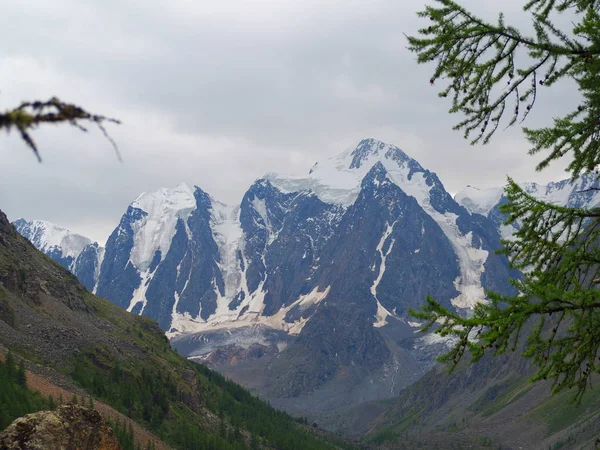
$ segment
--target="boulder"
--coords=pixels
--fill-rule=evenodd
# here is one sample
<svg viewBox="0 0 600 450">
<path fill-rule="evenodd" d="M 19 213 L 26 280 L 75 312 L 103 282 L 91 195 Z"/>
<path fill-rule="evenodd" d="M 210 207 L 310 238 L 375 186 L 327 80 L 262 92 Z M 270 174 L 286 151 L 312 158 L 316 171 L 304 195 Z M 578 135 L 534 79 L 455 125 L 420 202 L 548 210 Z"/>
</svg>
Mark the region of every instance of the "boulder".
<svg viewBox="0 0 600 450">
<path fill-rule="evenodd" d="M 70 404 L 61 406 L 53 411 L 42 411 L 24 416 L 15 420 L 11 425 L 0 434 L 0 449 L 7 450 L 121 450 L 115 434 L 102 417 L 96 410 Z"/>
</svg>

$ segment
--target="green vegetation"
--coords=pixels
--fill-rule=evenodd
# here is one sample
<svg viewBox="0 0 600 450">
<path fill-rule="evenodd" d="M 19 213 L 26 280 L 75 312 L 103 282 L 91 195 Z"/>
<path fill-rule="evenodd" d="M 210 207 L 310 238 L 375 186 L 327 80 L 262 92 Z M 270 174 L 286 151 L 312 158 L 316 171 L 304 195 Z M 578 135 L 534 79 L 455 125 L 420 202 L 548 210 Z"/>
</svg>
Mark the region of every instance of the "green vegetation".
<svg viewBox="0 0 600 450">
<path fill-rule="evenodd" d="M 137 450 L 135 445 L 133 429 L 131 422 L 129 424 L 119 421 L 113 423 L 112 420 L 109 424 L 115 433 L 116 436 L 122 449 L 123 450 Z"/>
<path fill-rule="evenodd" d="M 488 142 L 497 130 L 503 117 L 509 115 L 507 127 L 523 121 L 546 90 L 560 81 L 569 81 L 578 88 L 580 106 L 560 117 L 558 110 L 551 126 L 539 129 L 524 128 L 525 137 L 532 145 L 530 154 L 548 153 L 536 167 L 541 170 L 557 159 L 569 157 L 568 170 L 574 180 L 583 174 L 597 181 L 600 156 L 600 0 L 528 0 L 523 7 L 533 26 L 533 34 L 528 36 L 506 22 L 501 14 L 496 24 L 480 19 L 452 0 L 435 0 L 435 6 L 427 6 L 418 15 L 428 21 L 417 37 L 408 37 L 409 49 L 417 54 L 419 63 L 436 62 L 431 84 L 444 84 L 439 96 L 452 98 L 451 113 L 461 113 L 465 117 L 454 128 L 463 130 L 472 143 Z M 517 294 L 511 297 L 489 293 L 490 304 L 477 304 L 472 317 L 464 318 L 429 298 L 421 311 L 411 313 L 427 322 L 424 330 L 436 326 L 438 335 L 458 337 L 456 346 L 440 359 L 455 367 L 467 350 L 477 362 L 487 351 L 496 354 L 517 350 L 520 334 L 527 335 L 524 356 L 532 359 L 539 370 L 533 380 L 552 379 L 555 393 L 574 387 L 575 400 L 580 401 L 594 373 L 600 373 L 600 299 L 597 288 L 600 276 L 600 209 L 566 208 L 540 201 L 528 194 L 509 178 L 506 193 L 509 202 L 500 209 L 508 216 L 506 223 L 518 223 L 519 229 L 511 239 L 502 242 L 513 268 L 524 271 L 522 278 L 513 281 Z M 554 23 L 556 18 L 567 11 L 571 29 L 559 29 Z"/>
<path fill-rule="evenodd" d="M 398 440 L 401 435 L 396 426 L 388 426 L 390 427 L 385 427 L 378 431 L 377 434 L 368 440 L 368 443 L 372 445 L 380 445 L 386 442 L 393 442 Z M 406 439 L 406 437 L 403 438 Z"/>
<path fill-rule="evenodd" d="M 484 394 L 475 401 L 468 409 L 476 412 L 480 412 L 483 417 L 487 417 L 492 416 L 516 401 L 529 392 L 533 386 L 524 377 L 506 382 L 495 384 L 489 387 Z"/>
<path fill-rule="evenodd" d="M 2 431 L 16 419 L 24 415 L 42 410 L 53 409 L 57 406 L 52 398 L 44 398 L 39 392 L 28 389 L 26 385 L 25 369 L 21 360 L 18 366 L 15 363 L 13 355 L 9 352 L 4 363 L 0 361 L 0 431 Z"/>
<path fill-rule="evenodd" d="M 531 411 L 528 415 L 547 425 L 547 434 L 551 435 L 570 426 L 575 422 L 583 422 L 589 417 L 597 413 L 598 407 L 600 400 L 600 389 L 594 389 L 584 396 L 579 406 L 569 402 L 569 393 L 563 392 L 549 398 L 536 408 Z"/>
<path fill-rule="evenodd" d="M 167 347 L 167 351 L 154 334 L 142 328 L 129 330 L 136 338 L 141 332 L 142 340 L 161 353 L 165 351 L 168 356 L 169 365 L 159 360 L 152 353 L 144 360 L 118 360 L 102 347 L 94 347 L 76 358 L 71 374 L 73 379 L 96 397 L 105 401 L 116 409 L 149 429 L 163 440 L 178 448 L 187 449 L 242 449 L 259 448 L 264 444 L 280 449 L 315 449 L 334 448 L 330 444 L 311 433 L 286 414 L 272 408 L 244 389 L 215 372 L 178 356 Z M 188 406 L 198 400 L 213 414 L 219 425 L 210 429 L 202 418 Z M 147 319 L 140 319 L 143 328 Z"/>
<path fill-rule="evenodd" d="M 120 421 L 115 422 L 109 421 L 109 424 L 115 433 L 120 445 L 122 450 L 155 450 L 156 447 L 153 441 L 149 441 L 144 449 L 142 447 L 140 443 L 136 444 L 134 438 L 133 425 L 130 421 L 128 423 Z"/>
</svg>

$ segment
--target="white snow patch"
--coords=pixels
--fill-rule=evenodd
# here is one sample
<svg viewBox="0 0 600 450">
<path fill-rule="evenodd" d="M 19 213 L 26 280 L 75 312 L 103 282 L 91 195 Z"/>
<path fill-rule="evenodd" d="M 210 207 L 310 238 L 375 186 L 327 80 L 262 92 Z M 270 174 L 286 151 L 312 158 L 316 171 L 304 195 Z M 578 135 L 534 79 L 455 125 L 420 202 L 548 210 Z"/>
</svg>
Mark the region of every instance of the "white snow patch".
<svg viewBox="0 0 600 450">
<path fill-rule="evenodd" d="M 269 220 L 266 205 L 266 203 L 264 199 L 259 199 L 256 197 L 254 197 L 251 203 L 260 216 L 263 220 L 264 222 L 266 227 L 269 228 Z"/>
<path fill-rule="evenodd" d="M 582 176 L 574 182 L 567 180 L 553 182 L 543 185 L 533 182 L 524 182 L 519 184 L 526 192 L 546 202 L 558 205 L 567 205 L 583 195 L 586 195 L 586 191 L 596 182 L 594 174 L 587 174 Z M 490 211 L 499 201 L 503 193 L 505 186 L 484 189 L 480 189 L 472 186 L 468 186 L 459 192 L 454 197 L 457 202 L 473 213 L 488 215 Z M 600 192 L 595 192 L 593 196 L 587 192 L 588 197 L 584 202 L 583 207 L 588 208 L 596 206 L 600 201 Z"/>
<path fill-rule="evenodd" d="M 196 206 L 193 190 L 184 183 L 172 189 L 162 188 L 157 191 L 142 194 L 130 205 L 144 211 L 148 214 L 133 225 L 134 235 L 134 244 L 130 259 L 134 266 L 142 272 L 148 268 L 157 250 L 161 251 L 161 259 L 164 259 L 170 247 L 175 231 L 176 224 L 179 218 L 186 220 Z"/>
<path fill-rule="evenodd" d="M 149 285 L 156 271 L 150 273 L 148 270 L 140 274 L 141 278 L 140 284 L 133 293 L 132 298 L 128 307 L 126 311 L 131 312 L 135 305 L 140 302 L 142 303 L 142 308 L 139 314 L 141 315 L 146 306 L 147 302 L 145 295 Z"/>
<path fill-rule="evenodd" d="M 175 313 L 174 324 L 171 332 L 166 334 L 170 338 L 182 334 L 193 332 L 200 332 L 225 328 L 229 329 L 240 328 L 261 324 L 271 328 L 285 331 L 291 335 L 298 335 L 310 317 L 292 322 L 286 322 L 285 317 L 292 308 L 299 307 L 303 309 L 320 302 L 327 297 L 331 287 L 327 287 L 324 291 L 320 291 L 316 288 L 308 294 L 301 296 L 294 302 L 287 307 L 283 307 L 275 314 L 271 316 L 263 316 L 265 294 L 261 285 L 257 291 L 247 298 L 233 311 L 221 309 L 206 321 L 197 318 L 193 318 L 188 314 Z M 247 306 L 247 310 L 242 315 L 240 311 Z M 219 298 L 218 305 L 222 304 Z"/>
<path fill-rule="evenodd" d="M 455 201 L 464 207 L 470 212 L 487 216 L 492 208 L 499 202 L 503 194 L 504 188 L 500 187 L 481 189 L 469 185 L 454 195 Z"/>
<path fill-rule="evenodd" d="M 456 336 L 442 336 L 438 334 L 432 332 L 425 335 L 419 339 L 423 344 L 427 346 L 432 345 L 441 344 L 445 345 L 449 349 L 453 347 L 456 343 L 458 339 Z"/>
<path fill-rule="evenodd" d="M 181 323 L 180 318 L 184 317 L 188 320 L 192 320 L 191 315 L 187 312 L 183 315 L 177 313 L 177 307 L 180 300 L 180 296 L 186 289 L 188 285 L 191 278 L 191 272 L 194 265 L 193 256 L 192 252 L 192 259 L 185 283 L 180 292 L 174 291 L 174 302 L 171 315 L 172 319 L 171 328 L 172 330 L 176 330 L 183 331 L 180 329 L 186 325 Z M 177 273 L 176 282 L 178 281 L 181 274 L 180 270 L 181 268 L 181 261 L 177 267 Z M 185 259 L 185 257 L 181 260 Z"/>
<path fill-rule="evenodd" d="M 386 324 L 388 316 L 392 315 L 388 310 L 381 305 L 377 296 L 377 289 L 386 269 L 386 258 L 391 252 L 394 244 L 394 240 L 392 240 L 386 252 L 383 252 L 383 247 L 392 232 L 396 222 L 392 224 L 387 224 L 387 227 L 380 240 L 376 248 L 376 250 L 381 259 L 378 275 L 370 289 L 371 293 L 377 302 L 377 311 L 375 317 L 376 321 L 373 326 L 376 327 L 381 327 Z"/>
<path fill-rule="evenodd" d="M 95 269 L 94 277 L 95 283 L 92 292 L 94 294 L 96 294 L 98 285 L 100 272 L 105 253 L 105 248 L 101 246 L 98 250 L 98 256 L 97 265 Z"/>
</svg>

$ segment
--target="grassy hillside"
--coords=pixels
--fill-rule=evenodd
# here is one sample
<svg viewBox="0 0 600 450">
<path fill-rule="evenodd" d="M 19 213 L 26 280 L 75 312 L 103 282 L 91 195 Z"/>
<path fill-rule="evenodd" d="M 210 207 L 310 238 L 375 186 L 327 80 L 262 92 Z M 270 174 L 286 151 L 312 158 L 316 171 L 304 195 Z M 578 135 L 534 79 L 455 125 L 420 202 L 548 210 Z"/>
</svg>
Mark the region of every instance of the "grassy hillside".
<svg viewBox="0 0 600 450">
<path fill-rule="evenodd" d="M 103 401 L 150 430 L 175 449 L 244 449 L 248 448 L 315 449 L 335 448 L 334 444 L 310 432 L 309 427 L 299 424 L 283 413 L 273 409 L 237 385 L 202 366 L 182 358 L 170 348 L 168 340 L 155 323 L 146 318 L 129 314 L 108 302 L 91 294 L 68 272 L 38 251 L 15 231 L 0 211 L 0 344 L 31 362 L 42 372 L 49 374 L 57 384 L 72 385 Z"/>
<path fill-rule="evenodd" d="M 532 384 L 529 380 L 534 373 L 527 360 L 514 353 L 500 357 L 487 358 L 474 365 L 464 364 L 450 376 L 441 368 L 434 370 L 391 402 L 388 408 L 367 435 L 364 441 L 373 447 L 392 448 L 425 448 L 538 449 L 543 450 L 595 448 L 594 441 L 600 437 L 600 388 L 588 390 L 580 406 L 572 403 L 572 392 L 563 392 L 551 397 L 549 383 Z"/>
</svg>

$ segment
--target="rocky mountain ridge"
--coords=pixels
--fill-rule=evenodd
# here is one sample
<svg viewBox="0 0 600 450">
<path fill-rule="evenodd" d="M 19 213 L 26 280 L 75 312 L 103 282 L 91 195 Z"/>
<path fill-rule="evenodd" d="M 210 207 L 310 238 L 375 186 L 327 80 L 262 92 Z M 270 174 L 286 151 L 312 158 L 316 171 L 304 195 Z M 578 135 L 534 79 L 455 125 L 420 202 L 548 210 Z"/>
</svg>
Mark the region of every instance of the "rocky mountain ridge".
<svg viewBox="0 0 600 450">
<path fill-rule="evenodd" d="M 280 399 L 284 408 L 290 398 L 309 409 L 332 408 L 348 402 L 390 397 L 415 380 L 433 364 L 433 356 L 446 346 L 444 341 L 415 334 L 419 324 L 412 322 L 407 309 L 419 307 L 428 294 L 455 310 L 468 311 L 477 301 L 485 301 L 485 290 L 508 291 L 508 262 L 493 252 L 500 246 L 500 237 L 492 220 L 469 212 L 452 199 L 435 173 L 426 169 L 399 148 L 373 139 L 364 139 L 358 146 L 316 165 L 304 176 L 265 175 L 249 188 L 238 207 L 225 206 L 198 187 L 181 186 L 142 194 L 130 205 L 107 242 L 94 288 L 96 293 L 127 310 L 156 320 L 184 355 L 213 365 L 241 383 L 255 383 L 254 388 L 271 400 Z M 252 381 L 247 371 L 256 371 Z"/>
</svg>

